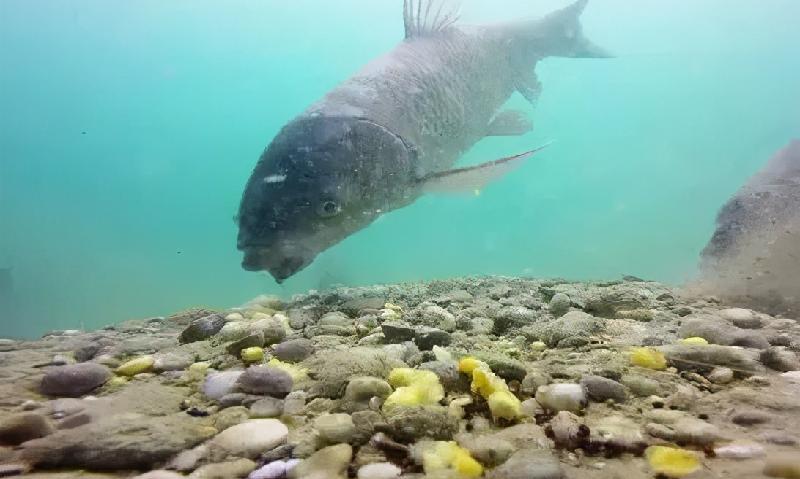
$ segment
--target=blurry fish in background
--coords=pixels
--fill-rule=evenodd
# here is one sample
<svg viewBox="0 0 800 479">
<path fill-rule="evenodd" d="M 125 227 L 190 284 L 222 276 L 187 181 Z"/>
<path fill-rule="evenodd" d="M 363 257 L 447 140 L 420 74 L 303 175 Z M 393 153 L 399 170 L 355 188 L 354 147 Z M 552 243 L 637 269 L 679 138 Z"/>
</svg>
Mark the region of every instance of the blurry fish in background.
<svg viewBox="0 0 800 479">
<path fill-rule="evenodd" d="M 726 203 L 718 215 L 716 231 L 702 253 L 699 277 L 688 290 L 717 296 L 735 304 L 775 314 L 800 314 L 800 141 L 795 140 L 781 150 Z"/>
<path fill-rule="evenodd" d="M 267 270 L 279 283 L 311 264 L 318 254 L 372 223 L 383 214 L 411 204 L 424 193 L 442 191 L 475 192 L 517 167 L 537 149 L 469 168 L 452 168 L 459 158 L 484 137 L 522 135 L 533 129 L 524 112 L 501 109 L 515 91 L 534 104 L 542 90 L 535 69 L 539 61 L 551 56 L 593 58 L 609 56 L 585 37 L 579 20 L 588 0 L 579 0 L 540 19 L 481 26 L 457 26 L 458 11 L 442 0 L 405 0 L 403 14 L 405 38 L 395 49 L 373 62 L 332 91 L 283 128 L 262 155 L 245 188 L 239 212 L 238 249 L 244 253 L 242 267 L 250 271 Z"/>
</svg>

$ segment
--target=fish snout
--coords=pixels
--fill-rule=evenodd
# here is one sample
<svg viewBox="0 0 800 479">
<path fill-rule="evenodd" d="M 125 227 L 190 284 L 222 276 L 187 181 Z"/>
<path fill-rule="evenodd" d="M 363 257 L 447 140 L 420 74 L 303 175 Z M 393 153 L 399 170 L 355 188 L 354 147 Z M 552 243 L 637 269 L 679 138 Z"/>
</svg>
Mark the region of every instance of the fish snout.
<svg viewBox="0 0 800 479">
<path fill-rule="evenodd" d="M 244 255 L 242 265 L 243 269 L 250 271 L 268 271 L 279 284 L 288 278 L 292 276 L 307 266 L 313 261 L 314 256 L 305 251 L 295 248 L 243 248 Z"/>
</svg>

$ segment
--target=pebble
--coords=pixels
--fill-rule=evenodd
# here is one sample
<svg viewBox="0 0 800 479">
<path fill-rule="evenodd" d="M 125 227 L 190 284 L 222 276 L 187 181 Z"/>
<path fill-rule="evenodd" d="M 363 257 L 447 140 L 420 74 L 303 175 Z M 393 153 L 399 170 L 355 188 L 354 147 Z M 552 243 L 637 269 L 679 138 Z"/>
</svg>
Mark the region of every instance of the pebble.
<svg viewBox="0 0 800 479">
<path fill-rule="evenodd" d="M 283 414 L 284 406 L 284 401 L 280 399 L 271 397 L 265 397 L 253 402 L 250 406 L 250 416 L 253 418 L 277 418 Z"/>
<path fill-rule="evenodd" d="M 733 381 L 734 377 L 734 372 L 732 369 L 725 367 L 719 367 L 715 368 L 708 374 L 707 379 L 711 382 L 715 384 L 727 384 Z"/>
<path fill-rule="evenodd" d="M 239 370 L 233 370 L 229 371 L 219 372 L 209 374 L 203 383 L 202 390 L 205 396 L 214 400 L 219 400 L 235 391 L 237 382 L 243 372 Z"/>
<path fill-rule="evenodd" d="M 280 343 L 286 338 L 286 329 L 283 322 L 279 319 L 280 315 L 277 314 L 273 317 L 263 318 L 251 323 L 250 328 L 251 332 L 259 332 L 263 335 L 264 341 L 264 346 L 267 346 Z"/>
<path fill-rule="evenodd" d="M 310 339 L 300 338 L 285 341 L 275 346 L 272 355 L 281 361 L 293 363 L 303 361 L 314 353 L 314 344 Z"/>
<path fill-rule="evenodd" d="M 128 361 L 119 366 L 115 371 L 119 375 L 129 377 L 142 373 L 150 372 L 153 368 L 155 361 L 153 356 L 142 356 Z"/>
<path fill-rule="evenodd" d="M 243 337 L 227 344 L 226 349 L 227 353 L 238 358 L 242 358 L 242 352 L 252 348 L 257 348 L 262 350 L 262 361 L 263 359 L 263 351 L 262 347 L 264 344 L 264 337 L 262 331 L 252 331 L 254 332 L 249 332 Z"/>
<path fill-rule="evenodd" d="M 620 382 L 630 390 L 632 394 L 638 397 L 646 397 L 656 395 L 658 395 L 660 391 L 660 385 L 658 381 L 638 375 L 625 375 L 621 377 Z"/>
<path fill-rule="evenodd" d="M 296 465 L 300 463 L 300 459 L 290 459 L 286 460 L 279 460 L 271 462 L 252 472 L 248 475 L 248 479 L 283 479 Z"/>
<path fill-rule="evenodd" d="M 782 374 L 781 373 L 781 377 L 790 382 L 796 384 L 800 384 L 800 370 L 796 370 L 794 371 L 789 371 Z"/>
<path fill-rule="evenodd" d="M 552 315 L 556 317 L 561 317 L 569 311 L 571 304 L 571 300 L 567 294 L 561 293 L 556 293 L 551 299 L 549 303 L 549 310 Z"/>
<path fill-rule="evenodd" d="M 773 417 L 769 414 L 760 410 L 754 409 L 745 410 L 734 412 L 731 418 L 732 422 L 738 425 L 745 426 L 749 426 L 767 423 L 772 421 Z"/>
<path fill-rule="evenodd" d="M 348 414 L 338 413 L 336 414 L 322 414 L 314 420 L 314 426 L 319 433 L 321 438 L 329 444 L 343 443 L 347 443 L 351 442 L 356 431 L 352 417 Z"/>
<path fill-rule="evenodd" d="M 189 326 L 182 331 L 179 338 L 179 343 L 184 344 L 205 340 L 217 334 L 225 324 L 225 318 L 218 314 L 212 314 L 192 321 Z"/>
<path fill-rule="evenodd" d="M 728 309 L 722 310 L 718 313 L 720 317 L 729 321 L 739 328 L 752 329 L 757 329 L 762 327 L 761 319 L 750 310 L 737 308 Z"/>
<path fill-rule="evenodd" d="M 549 450 L 525 449 L 516 452 L 504 463 L 487 474 L 486 478 L 493 479 L 561 479 L 565 477 L 564 471 L 562 469 L 559 461 Z"/>
<path fill-rule="evenodd" d="M 449 345 L 451 341 L 451 337 L 449 333 L 440 329 L 427 327 L 423 327 L 416 330 L 414 341 L 421 351 L 428 351 L 432 350 L 434 346 L 445 346 Z"/>
<path fill-rule="evenodd" d="M 533 396 L 540 386 L 544 386 L 552 382 L 552 377 L 548 374 L 542 371 L 531 371 L 526 374 L 521 383 L 520 389 L 522 393 Z"/>
<path fill-rule="evenodd" d="M 553 384 L 539 387 L 535 397 L 537 401 L 543 408 L 553 411 L 562 411 L 579 412 L 588 404 L 584 388 L 579 384 L 563 384 Z"/>
<path fill-rule="evenodd" d="M 11 446 L 15 446 L 32 439 L 43 437 L 53 433 L 54 429 L 47 419 L 39 414 L 33 413 L 20 413 L 0 420 L 0 445 Z"/>
<path fill-rule="evenodd" d="M 435 305 L 424 308 L 422 312 L 423 318 L 425 323 L 448 332 L 452 332 L 456 330 L 456 319 L 454 315 L 442 307 Z"/>
<path fill-rule="evenodd" d="M 78 397 L 93 391 L 107 382 L 111 376 L 111 371 L 105 366 L 94 363 L 80 363 L 48 368 L 41 382 L 40 389 L 43 395 L 62 397 Z"/>
<path fill-rule="evenodd" d="M 382 379 L 373 377 L 364 376 L 351 379 L 346 387 L 344 397 L 342 408 L 349 412 L 369 409 L 369 402 L 374 397 L 384 399 L 392 393 L 392 389 L 388 382 Z"/>
<path fill-rule="evenodd" d="M 288 429 L 281 421 L 274 419 L 254 419 L 230 427 L 221 432 L 209 442 L 209 446 L 212 451 L 217 451 L 217 457 L 237 457 L 256 458 L 262 453 L 285 443 L 288 437 Z"/>
<path fill-rule="evenodd" d="M 161 353 L 154 355 L 154 359 L 153 370 L 158 372 L 173 371 L 181 371 L 186 369 L 193 364 L 193 357 L 189 354 L 183 354 L 175 352 L 169 352 L 165 353 Z"/>
<path fill-rule="evenodd" d="M 186 477 L 182 475 L 173 471 L 165 470 L 155 470 L 139 475 L 135 476 L 131 479 L 181 479 Z"/>
<path fill-rule="evenodd" d="M 231 461 L 209 464 L 202 466 L 187 476 L 191 479 L 225 479 L 242 478 L 246 477 L 249 473 L 255 469 L 256 463 L 248 459 L 241 458 Z"/>
<path fill-rule="evenodd" d="M 392 479 L 400 477 L 402 472 L 400 468 L 391 463 L 385 462 L 383 463 L 374 463 L 365 465 L 358 469 L 357 475 L 357 479 Z"/>
<path fill-rule="evenodd" d="M 796 353 L 785 347 L 778 346 L 773 346 L 761 352 L 760 359 L 763 364 L 772 369 L 781 372 L 785 372 L 797 370 L 800 370 L 800 361 L 797 356 Z"/>
<path fill-rule="evenodd" d="M 18 476 L 24 474 L 28 471 L 29 467 L 23 464 L 15 464 L 0 464 L 0 477 L 7 477 Z"/>
<path fill-rule="evenodd" d="M 757 443 L 740 441 L 742 442 L 734 442 L 714 448 L 715 456 L 720 458 L 735 459 L 741 460 L 744 459 L 749 459 L 757 457 L 761 457 L 765 455 L 765 450 L 763 446 Z"/>
<path fill-rule="evenodd" d="M 244 392 L 252 394 L 267 395 L 275 397 L 282 398 L 291 392 L 293 385 L 292 377 L 286 372 L 277 368 L 266 366 L 251 366 L 245 370 L 237 380 L 237 387 Z"/>
<path fill-rule="evenodd" d="M 387 343 L 402 343 L 402 342 L 414 340 L 416 333 L 414 327 L 406 323 L 394 321 L 386 321 L 381 326 L 381 330 L 385 337 Z"/>
<path fill-rule="evenodd" d="M 628 395 L 625 386 L 613 380 L 599 376 L 587 375 L 582 377 L 580 384 L 586 391 L 589 397 L 593 400 L 599 402 L 603 402 L 610 399 L 618 403 L 626 402 Z"/>
<path fill-rule="evenodd" d="M 300 463 L 291 470 L 288 475 L 289 479 L 305 479 L 316 478 L 323 479 L 343 477 L 353 455 L 353 450 L 351 446 L 347 444 L 339 444 L 321 449 Z"/>
</svg>

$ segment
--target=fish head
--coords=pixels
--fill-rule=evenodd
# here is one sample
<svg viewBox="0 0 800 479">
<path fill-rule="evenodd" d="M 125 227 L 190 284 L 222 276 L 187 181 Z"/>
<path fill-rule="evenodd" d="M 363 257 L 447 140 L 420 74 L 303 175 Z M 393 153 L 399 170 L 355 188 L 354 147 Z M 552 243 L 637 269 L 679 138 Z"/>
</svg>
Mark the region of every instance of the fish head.
<svg viewBox="0 0 800 479">
<path fill-rule="evenodd" d="M 355 118 L 314 116 L 299 118 L 286 126 L 276 137 L 261 157 L 246 186 L 239 211 L 238 249 L 244 253 L 243 268 L 250 271 L 266 270 L 280 283 L 312 263 L 318 254 L 368 225 L 395 203 L 397 195 L 402 195 L 403 185 L 395 173 L 406 170 L 409 163 L 409 151 L 398 137 L 373 123 Z"/>
</svg>

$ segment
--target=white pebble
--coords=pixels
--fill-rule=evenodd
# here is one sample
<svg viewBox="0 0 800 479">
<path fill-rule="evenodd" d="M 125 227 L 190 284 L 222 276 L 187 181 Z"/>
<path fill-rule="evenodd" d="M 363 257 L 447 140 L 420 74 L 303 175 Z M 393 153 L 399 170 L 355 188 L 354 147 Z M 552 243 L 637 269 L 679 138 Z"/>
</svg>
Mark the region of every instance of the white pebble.
<svg viewBox="0 0 800 479">
<path fill-rule="evenodd" d="M 290 459 L 285 461 L 280 460 L 272 462 L 250 473 L 247 479 L 280 479 L 285 477 L 300 461 L 299 459 Z"/>
<path fill-rule="evenodd" d="M 713 450 L 717 457 L 733 459 L 748 459 L 757 457 L 761 457 L 765 455 L 765 448 L 759 444 L 750 442 L 735 442 L 722 446 L 717 447 Z"/>
<path fill-rule="evenodd" d="M 547 410 L 556 411 L 566 411 L 577 412 L 583 409 L 587 405 L 587 400 L 584 389 L 581 385 L 572 383 L 566 384 L 553 384 L 540 386 L 537 390 L 535 398 L 540 405 Z"/>
<path fill-rule="evenodd" d="M 363 466 L 358 470 L 357 477 L 359 479 L 393 479 L 399 477 L 402 471 L 396 466 L 388 462 L 386 463 L 374 463 Z"/>
</svg>

